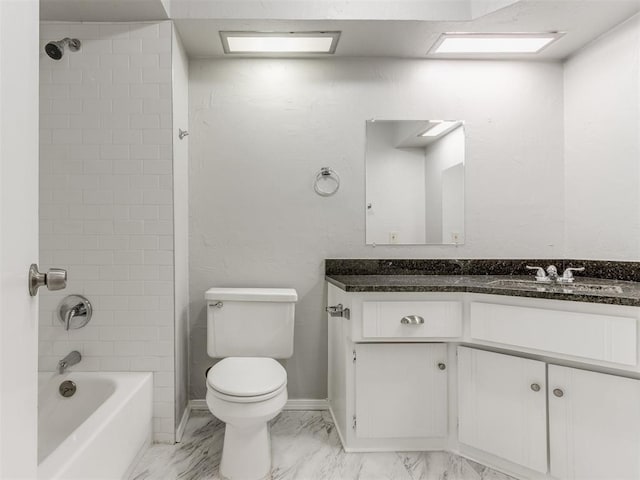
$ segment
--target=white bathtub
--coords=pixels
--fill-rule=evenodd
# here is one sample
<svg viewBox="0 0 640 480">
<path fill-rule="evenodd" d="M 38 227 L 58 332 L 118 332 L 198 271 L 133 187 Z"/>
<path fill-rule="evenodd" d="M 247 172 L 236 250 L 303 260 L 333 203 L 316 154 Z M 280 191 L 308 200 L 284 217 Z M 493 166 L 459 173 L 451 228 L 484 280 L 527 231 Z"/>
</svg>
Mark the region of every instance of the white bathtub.
<svg viewBox="0 0 640 480">
<path fill-rule="evenodd" d="M 39 374 L 38 451 L 38 478 L 43 480 L 56 479 L 122 479 L 132 462 L 149 441 L 151 434 L 152 404 L 152 373 L 130 373 L 72 372 L 61 375 L 48 372 Z M 57 390 L 64 380 L 72 380 L 77 386 L 76 394 L 65 399 Z"/>
</svg>

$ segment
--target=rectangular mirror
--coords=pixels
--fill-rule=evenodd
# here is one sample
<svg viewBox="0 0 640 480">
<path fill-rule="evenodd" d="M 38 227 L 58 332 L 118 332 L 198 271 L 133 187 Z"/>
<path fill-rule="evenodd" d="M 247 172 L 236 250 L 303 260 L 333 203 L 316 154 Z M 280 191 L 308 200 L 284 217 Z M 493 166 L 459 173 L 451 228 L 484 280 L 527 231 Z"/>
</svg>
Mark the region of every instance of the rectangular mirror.
<svg viewBox="0 0 640 480">
<path fill-rule="evenodd" d="M 366 243 L 375 245 L 388 244 L 464 244 L 464 185 L 465 135 L 463 122 L 459 120 L 424 120 L 420 121 L 400 120 L 372 120 L 366 122 Z"/>
</svg>

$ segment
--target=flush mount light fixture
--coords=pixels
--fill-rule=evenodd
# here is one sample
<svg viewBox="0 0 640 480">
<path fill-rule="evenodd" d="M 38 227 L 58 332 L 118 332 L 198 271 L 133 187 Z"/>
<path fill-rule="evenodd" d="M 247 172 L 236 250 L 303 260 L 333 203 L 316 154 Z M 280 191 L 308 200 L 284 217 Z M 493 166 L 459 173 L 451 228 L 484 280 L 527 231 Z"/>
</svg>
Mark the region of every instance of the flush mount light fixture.
<svg viewBox="0 0 640 480">
<path fill-rule="evenodd" d="M 220 34 L 225 54 L 331 54 L 335 52 L 340 33 L 340 31 L 324 32 L 242 32 L 221 31 Z"/>
<path fill-rule="evenodd" d="M 558 32 L 549 33 L 443 33 L 431 49 L 428 54 L 495 54 L 538 53 L 565 34 Z"/>
<path fill-rule="evenodd" d="M 431 120 L 430 119 L 428 128 L 421 133 L 416 136 L 423 137 L 435 137 L 453 129 L 453 128 L 461 123 L 458 121 Z"/>
</svg>

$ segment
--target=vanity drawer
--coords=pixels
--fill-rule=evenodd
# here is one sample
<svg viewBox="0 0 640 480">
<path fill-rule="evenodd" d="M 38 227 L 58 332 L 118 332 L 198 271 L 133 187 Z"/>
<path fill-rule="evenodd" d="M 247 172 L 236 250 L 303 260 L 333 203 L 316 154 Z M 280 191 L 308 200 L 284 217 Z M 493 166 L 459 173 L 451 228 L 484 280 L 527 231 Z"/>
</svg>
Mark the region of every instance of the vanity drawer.
<svg viewBox="0 0 640 480">
<path fill-rule="evenodd" d="M 549 309 L 494 304 L 478 302 L 472 302 L 470 306 L 470 331 L 472 339 L 522 347 L 543 351 L 627 365 L 637 365 L 637 322 L 635 317 L 616 316 Z"/>
<path fill-rule="evenodd" d="M 462 333 L 462 302 L 448 301 L 383 301 L 381 302 L 363 302 L 362 307 L 363 319 L 362 328 L 363 338 L 398 338 L 415 339 L 460 337 Z M 402 319 L 409 316 L 421 317 L 425 323 L 403 324 Z"/>
</svg>

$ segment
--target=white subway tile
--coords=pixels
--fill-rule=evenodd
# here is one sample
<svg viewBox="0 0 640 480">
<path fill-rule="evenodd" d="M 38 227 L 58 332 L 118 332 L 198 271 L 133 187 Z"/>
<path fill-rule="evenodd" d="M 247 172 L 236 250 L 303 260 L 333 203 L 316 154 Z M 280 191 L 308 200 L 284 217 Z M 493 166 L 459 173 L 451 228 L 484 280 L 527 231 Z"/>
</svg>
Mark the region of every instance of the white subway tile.
<svg viewBox="0 0 640 480">
<path fill-rule="evenodd" d="M 158 237 L 159 243 L 159 250 L 173 250 L 174 246 L 173 235 L 162 235 Z"/>
<path fill-rule="evenodd" d="M 130 209 L 130 218 L 134 220 L 136 219 L 141 220 L 158 220 L 158 206 L 152 206 L 146 205 L 144 206 L 132 206 Z M 157 244 L 157 238 L 156 240 L 156 246 Z M 146 231 L 146 224 L 145 229 Z"/>
<path fill-rule="evenodd" d="M 124 264 L 132 266 L 131 271 L 133 271 L 134 266 L 144 264 L 144 256 L 143 251 L 135 250 L 130 250 L 128 251 L 120 251 L 114 252 L 114 264 Z M 130 279 L 134 279 L 133 275 Z"/>
<path fill-rule="evenodd" d="M 142 52 L 142 39 L 119 39 L 113 39 L 112 44 L 113 54 L 134 54 Z"/>
<path fill-rule="evenodd" d="M 142 40 L 142 51 L 145 53 L 171 53 L 171 41 L 167 39 L 146 38 Z"/>
<path fill-rule="evenodd" d="M 112 53 L 112 41 L 109 39 L 85 39 L 82 44 L 82 50 L 84 54 L 95 54 L 99 55 Z"/>
<path fill-rule="evenodd" d="M 51 113 L 69 114 L 82 113 L 82 99 L 54 99 L 50 101 L 51 109 Z"/>
<path fill-rule="evenodd" d="M 173 252 L 169 251 L 144 251 L 144 263 L 146 264 L 169 265 L 173 265 Z"/>
<path fill-rule="evenodd" d="M 144 283 L 139 281 L 125 281 L 119 280 L 114 283 L 114 294 L 119 295 L 126 295 L 130 296 L 135 295 L 144 295 Z"/>
<path fill-rule="evenodd" d="M 154 387 L 173 387 L 175 382 L 174 381 L 174 372 L 154 372 L 153 378 L 154 382 Z"/>
<path fill-rule="evenodd" d="M 130 63 L 131 67 L 146 68 L 159 68 L 159 54 L 137 54 L 135 53 L 130 55 Z"/>
<path fill-rule="evenodd" d="M 173 221 L 163 221 L 145 220 L 144 227 L 144 233 L 150 235 L 173 235 Z"/>
<path fill-rule="evenodd" d="M 99 183 L 100 189 L 111 190 L 129 190 L 129 182 L 127 177 L 119 174 L 115 174 L 111 175 L 99 175 Z M 111 217 L 114 215 L 113 208 L 106 214 Z M 115 193 L 116 198 L 119 193 Z M 116 169 L 114 164 L 114 166 L 114 172 Z"/>
<path fill-rule="evenodd" d="M 130 272 L 130 278 L 133 280 L 155 280 L 159 279 L 159 265 L 136 265 L 131 267 Z"/>
<path fill-rule="evenodd" d="M 69 218 L 76 219 L 88 219 L 97 218 L 98 208 L 99 207 L 92 205 L 74 204 L 68 206 L 68 214 Z"/>
<path fill-rule="evenodd" d="M 113 235 L 103 235 L 99 237 L 98 242 L 98 249 L 103 250 L 112 250 L 116 251 L 127 250 L 129 247 L 129 235 L 121 234 L 117 234 Z M 114 221 L 114 231 L 118 233 L 115 225 L 121 222 L 117 221 Z"/>
<path fill-rule="evenodd" d="M 132 98 L 160 98 L 160 89 L 158 84 L 151 84 L 146 82 L 143 84 L 135 85 L 137 84 L 130 85 L 130 92 Z"/>
<path fill-rule="evenodd" d="M 130 357 L 101 357 L 100 360 L 100 369 L 103 371 L 130 371 Z"/>
<path fill-rule="evenodd" d="M 150 326 L 139 327 L 141 326 L 130 327 L 130 340 L 143 340 L 149 342 L 158 342 L 158 328 Z"/>
<path fill-rule="evenodd" d="M 173 166 L 171 160 L 143 160 L 143 172 L 146 174 L 167 175 L 171 174 L 173 170 Z"/>
<path fill-rule="evenodd" d="M 164 281 L 153 282 L 151 281 L 144 281 L 144 295 L 155 295 L 160 296 L 167 295 L 165 296 L 173 295 L 174 291 L 172 282 Z"/>
<path fill-rule="evenodd" d="M 107 265 L 105 266 L 99 266 L 99 280 L 129 280 L 129 266 L 125 265 Z"/>
<path fill-rule="evenodd" d="M 164 402 L 172 402 L 174 398 L 174 393 L 175 393 L 173 388 L 166 387 L 162 387 L 154 386 L 153 393 L 153 397 L 155 401 Z M 171 431 L 169 423 L 164 424 L 168 431 Z"/>
<path fill-rule="evenodd" d="M 129 331 L 129 327 L 121 326 L 103 326 L 98 329 L 98 338 L 102 341 L 123 341 L 129 340 L 130 335 Z M 118 312 L 112 312 L 116 317 Z"/>
<path fill-rule="evenodd" d="M 172 133 L 171 129 L 164 129 L 149 129 L 143 130 L 143 143 L 146 144 L 169 145 L 172 145 Z"/>
<path fill-rule="evenodd" d="M 67 176 L 70 188 L 75 189 L 94 189 L 98 188 L 99 182 L 99 175 L 94 175 L 73 174 Z"/>
<path fill-rule="evenodd" d="M 72 235 L 85 233 L 84 231 L 84 223 L 81 221 L 75 220 L 58 220 L 53 227 L 53 233 L 55 234 Z M 91 232 L 86 232 L 87 233 Z"/>
<path fill-rule="evenodd" d="M 82 81 L 82 70 L 76 69 L 69 69 L 57 70 L 57 69 L 52 71 L 52 83 L 57 84 L 62 84 L 66 85 L 73 84 L 80 84 Z M 69 87 L 69 90 L 72 90 L 76 87 L 73 85 Z"/>
<path fill-rule="evenodd" d="M 142 144 L 142 130 L 136 130 L 132 119 L 130 117 L 130 129 L 113 129 L 112 133 L 113 135 L 113 144 L 120 144 L 137 145 Z"/>
<path fill-rule="evenodd" d="M 100 98 L 105 99 L 123 99 L 130 100 L 130 86 L 126 84 L 104 84 L 99 86 L 99 94 Z"/>
<path fill-rule="evenodd" d="M 88 69 L 83 72 L 83 83 L 97 85 L 110 84 L 113 78 L 112 71 L 103 67 L 93 69 Z"/>
<path fill-rule="evenodd" d="M 135 114 L 131 115 L 130 122 L 131 128 L 144 129 L 160 128 L 160 116 L 157 114 Z"/>
<path fill-rule="evenodd" d="M 83 99 L 83 112 L 88 113 L 108 113 L 112 111 L 112 100 L 108 99 L 90 99 Z"/>
<path fill-rule="evenodd" d="M 89 129 L 82 129 L 82 143 L 86 144 L 95 145 L 99 145 L 112 143 L 112 136 L 111 131 L 102 129 Z"/>
<path fill-rule="evenodd" d="M 118 192 L 118 196 L 116 198 L 116 204 L 125 205 L 137 205 L 142 204 L 142 192 L 134 190 L 124 191 Z M 120 161 L 114 161 L 117 162 L 122 162 Z"/>
<path fill-rule="evenodd" d="M 159 147 L 156 145 L 132 145 L 130 150 L 131 154 L 131 158 L 141 159 L 148 160 L 154 160 L 159 159 Z"/>
<path fill-rule="evenodd" d="M 110 311 L 119 311 L 128 308 L 129 301 L 129 297 L 125 296 L 108 295 L 106 296 L 100 296 L 96 298 L 96 308 L 101 310 Z"/>
<path fill-rule="evenodd" d="M 113 71 L 113 84 L 139 84 L 143 82 L 143 69 L 139 68 L 115 68 Z"/>
<path fill-rule="evenodd" d="M 173 281 L 173 277 L 174 271 L 173 266 L 160 266 L 159 271 L 159 278 L 160 280 L 164 280 Z"/>
<path fill-rule="evenodd" d="M 147 190 L 143 192 L 143 203 L 149 205 L 171 205 L 173 202 L 173 196 L 171 190 Z"/>
<path fill-rule="evenodd" d="M 105 220 L 91 220 L 84 222 L 84 232 L 88 234 L 98 234 L 102 235 L 107 234 L 113 234 L 114 227 L 113 225 L 113 221 Z"/>
<path fill-rule="evenodd" d="M 157 250 L 159 245 L 158 236 L 154 235 L 135 235 L 130 237 L 130 245 L 132 249 L 143 250 Z"/>
<path fill-rule="evenodd" d="M 143 113 L 150 114 L 171 113 L 172 106 L 170 99 L 160 98 L 157 99 L 153 98 L 147 98 L 143 100 Z"/>
<path fill-rule="evenodd" d="M 82 144 L 82 130 L 78 129 L 64 128 L 57 129 L 52 129 L 52 144 Z"/>
<path fill-rule="evenodd" d="M 91 128 L 100 128 L 101 124 L 100 117 L 94 114 L 75 114 L 69 115 L 70 128 L 80 128 L 84 129 Z"/>
<path fill-rule="evenodd" d="M 91 205 L 91 204 L 95 205 L 114 204 L 114 195 L 113 191 L 103 190 L 94 190 L 92 191 L 84 191 L 82 200 L 84 204 Z"/>
<path fill-rule="evenodd" d="M 159 97 L 162 98 L 171 99 L 172 97 L 172 85 L 170 84 L 164 83 L 159 85 Z"/>
<path fill-rule="evenodd" d="M 109 160 L 88 160 L 83 162 L 83 172 L 86 174 L 108 174 L 112 173 L 113 169 L 113 162 Z"/>
<path fill-rule="evenodd" d="M 69 97 L 72 99 L 98 99 L 99 93 L 98 85 L 94 83 L 83 83 L 85 84 L 71 85 L 69 92 Z M 89 75 L 85 74 L 85 79 Z"/>
<path fill-rule="evenodd" d="M 102 159 L 125 159 L 129 158 L 129 145 L 102 145 L 100 148 L 100 155 Z"/>
<path fill-rule="evenodd" d="M 98 276 L 98 266 L 75 265 L 69 266 L 69 277 L 71 278 L 83 280 L 86 279 L 96 279 Z"/>
<path fill-rule="evenodd" d="M 129 299 L 129 309 L 135 311 L 145 311 L 158 310 L 158 297 L 154 296 L 136 296 Z"/>
<path fill-rule="evenodd" d="M 100 296 L 100 299 L 107 298 L 104 296 L 113 295 L 113 281 L 107 281 L 87 280 L 83 282 L 83 287 L 84 291 L 87 296 L 92 295 Z"/>
<path fill-rule="evenodd" d="M 114 354 L 114 342 L 98 341 L 91 342 L 83 342 L 84 355 L 88 357 L 93 356 L 109 356 Z M 84 358 L 83 361 L 84 364 Z"/>
<path fill-rule="evenodd" d="M 133 175 L 129 177 L 130 183 L 131 188 L 150 189 L 155 189 L 159 188 L 159 176 L 155 175 Z"/>
<path fill-rule="evenodd" d="M 129 56 L 122 54 L 112 54 L 108 55 L 100 55 L 100 68 L 110 73 L 114 69 L 125 69 L 129 67 Z"/>
<path fill-rule="evenodd" d="M 74 145 L 68 147 L 68 158 L 74 160 L 99 160 L 99 147 L 96 145 Z M 84 139 L 84 131 L 83 133 L 83 141 Z"/>
<path fill-rule="evenodd" d="M 112 113 L 102 113 L 100 116 L 101 123 L 101 127 L 105 129 L 122 128 L 129 128 L 129 114 L 120 112 L 114 112 Z"/>
<path fill-rule="evenodd" d="M 40 98 L 49 99 L 69 99 L 69 85 L 63 84 L 40 84 Z"/>
<path fill-rule="evenodd" d="M 114 252 L 107 250 L 96 250 L 94 251 L 90 251 L 82 252 L 82 260 L 84 264 L 91 265 L 103 265 L 110 264 L 114 262 Z"/>
<path fill-rule="evenodd" d="M 143 99 L 135 98 L 120 98 L 112 100 L 113 107 L 113 111 L 115 112 L 133 114 L 138 114 L 142 112 L 143 106 Z"/>
<path fill-rule="evenodd" d="M 82 51 L 69 56 L 69 68 L 74 69 L 84 70 L 91 69 L 95 69 L 99 68 L 99 61 L 100 57 L 97 55 L 86 55 Z M 83 38 L 87 38 L 84 35 Z"/>
<path fill-rule="evenodd" d="M 125 205 L 112 205 L 108 206 L 100 206 L 99 211 L 98 218 L 105 218 L 115 220 L 125 220 L 129 219 L 129 207 Z M 116 200 L 117 202 L 117 195 Z"/>
<path fill-rule="evenodd" d="M 141 71 L 141 81 L 145 82 L 154 83 L 170 83 L 172 77 L 170 68 L 142 68 Z M 160 62 L 162 62 L 163 58 L 161 55 Z"/>
<path fill-rule="evenodd" d="M 137 357 L 143 354 L 144 348 L 145 343 L 140 341 L 132 342 L 134 341 L 119 341 L 114 343 L 114 354 L 119 355 L 133 357 Z M 137 359 L 133 358 L 130 361 L 134 362 Z M 132 364 L 132 371 L 134 368 L 133 363 Z"/>
<path fill-rule="evenodd" d="M 113 160 L 113 170 L 115 174 L 124 175 L 131 175 L 138 174 L 142 173 L 143 169 L 143 163 L 141 160 L 133 159 L 128 159 L 124 160 Z M 142 192 L 133 192 L 137 197 Z M 140 203 L 139 201 L 134 203 Z"/>
<path fill-rule="evenodd" d="M 40 114 L 40 128 L 49 128 L 53 129 L 58 128 L 69 128 L 69 114 Z M 159 125 L 159 119 L 158 121 L 158 127 Z"/>
</svg>

